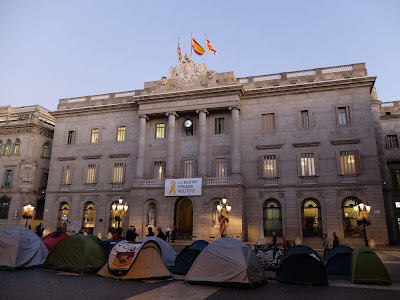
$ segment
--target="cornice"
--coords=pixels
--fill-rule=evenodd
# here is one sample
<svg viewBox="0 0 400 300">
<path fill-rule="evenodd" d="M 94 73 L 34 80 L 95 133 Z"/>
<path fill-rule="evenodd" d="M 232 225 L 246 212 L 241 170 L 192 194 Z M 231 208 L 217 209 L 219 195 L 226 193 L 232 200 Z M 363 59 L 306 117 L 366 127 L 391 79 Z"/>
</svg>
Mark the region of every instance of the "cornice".
<svg viewBox="0 0 400 300">
<path fill-rule="evenodd" d="M 360 139 L 351 139 L 347 140 L 331 140 L 331 144 L 336 145 L 354 144 L 358 144 L 360 141 Z"/>
<path fill-rule="evenodd" d="M 58 160 L 61 161 L 67 161 L 76 160 L 76 157 L 59 157 Z"/>
<path fill-rule="evenodd" d="M 320 142 L 307 142 L 303 143 L 293 143 L 293 146 L 297 148 L 300 147 L 316 147 L 320 145 Z"/>
<path fill-rule="evenodd" d="M 329 90 L 338 89 L 361 87 L 368 86 L 371 90 L 374 85 L 376 77 L 358 77 L 354 78 L 350 78 L 317 82 L 302 83 L 289 85 L 268 87 L 245 90 L 244 94 L 242 99 L 258 97 L 261 95 L 275 95 L 313 92 Z"/>
<path fill-rule="evenodd" d="M 272 145 L 258 145 L 257 144 L 256 149 L 260 150 L 271 149 L 278 149 L 282 147 L 284 145 L 282 144 L 276 144 Z"/>
<path fill-rule="evenodd" d="M 12 124 L 0 126 L 0 133 L 3 134 L 20 134 L 28 132 L 28 133 L 32 133 L 52 138 L 52 137 L 54 133 L 54 129 L 38 124 L 33 123 L 29 123 L 27 124 Z"/>
<path fill-rule="evenodd" d="M 99 159 L 103 156 L 101 155 L 90 155 L 86 156 L 83 156 L 84 161 L 85 160 L 92 159 Z"/>
<path fill-rule="evenodd" d="M 51 111 L 51 115 L 55 117 L 55 118 L 69 116 L 78 114 L 83 115 L 105 112 L 115 111 L 119 111 L 129 109 L 134 109 L 135 107 L 134 108 L 135 101 L 131 101 L 133 102 L 119 103 L 108 104 L 100 105 L 96 105 L 81 107 L 71 108 L 59 110 L 52 112 Z"/>
<path fill-rule="evenodd" d="M 129 153 L 125 153 L 127 154 L 110 154 L 109 157 L 112 158 L 121 158 L 128 157 L 129 155 Z"/>
</svg>

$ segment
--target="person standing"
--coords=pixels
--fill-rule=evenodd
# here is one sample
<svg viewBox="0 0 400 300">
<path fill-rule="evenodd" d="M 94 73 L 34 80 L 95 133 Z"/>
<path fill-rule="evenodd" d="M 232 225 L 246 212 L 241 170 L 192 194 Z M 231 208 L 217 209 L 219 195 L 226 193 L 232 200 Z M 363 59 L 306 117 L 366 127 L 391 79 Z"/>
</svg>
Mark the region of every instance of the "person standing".
<svg viewBox="0 0 400 300">
<path fill-rule="evenodd" d="M 120 227 L 119 226 L 116 230 L 116 231 L 112 238 L 114 240 L 118 240 L 122 239 L 122 235 L 123 229 Z"/>
<path fill-rule="evenodd" d="M 169 225 L 165 228 L 166 240 L 168 243 L 170 240 L 170 235 L 171 227 L 170 229 Z"/>
<path fill-rule="evenodd" d="M 332 237 L 333 235 L 333 248 L 337 246 L 339 246 L 339 240 L 336 234 L 336 232 L 333 232 Z"/>
<path fill-rule="evenodd" d="M 177 235 L 177 227 L 176 226 L 172 228 L 172 243 L 174 243 L 176 239 Z"/>
<path fill-rule="evenodd" d="M 323 239 L 323 244 L 324 252 L 323 256 L 325 257 L 325 255 L 329 250 L 329 239 L 327 234 L 325 232 Z"/>
<path fill-rule="evenodd" d="M 162 228 L 160 225 L 158 228 L 158 233 L 157 237 L 160 238 L 165 241 L 166 239 L 166 235 L 163 233 Z"/>
<path fill-rule="evenodd" d="M 39 224 L 36 228 L 36 234 L 41 238 L 43 237 L 44 227 L 40 222 Z"/>
<path fill-rule="evenodd" d="M 138 233 L 136 233 L 136 229 L 135 226 L 130 226 L 126 234 L 126 239 L 131 242 L 135 242 L 138 235 Z"/>
<path fill-rule="evenodd" d="M 148 235 L 146 235 L 147 237 L 154 236 L 154 231 L 153 233 L 152 227 L 148 227 Z"/>
</svg>

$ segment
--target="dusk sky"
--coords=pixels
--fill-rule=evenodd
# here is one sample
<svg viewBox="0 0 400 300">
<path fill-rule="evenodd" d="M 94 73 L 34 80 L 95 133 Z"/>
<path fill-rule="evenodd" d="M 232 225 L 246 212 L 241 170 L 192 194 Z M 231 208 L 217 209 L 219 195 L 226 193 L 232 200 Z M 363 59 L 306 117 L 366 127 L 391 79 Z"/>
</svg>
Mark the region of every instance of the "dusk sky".
<svg viewBox="0 0 400 300">
<path fill-rule="evenodd" d="M 234 71 L 237 77 L 243 77 L 365 62 L 369 76 L 377 76 L 376 86 L 379 100 L 386 101 L 400 100 L 400 1 L 350 1 L 173 1 L 102 1 L 98 0 L 40 1 L 0 0 L 0 106 L 9 105 L 15 107 L 39 104 L 50 110 L 56 110 L 59 99 L 142 89 L 145 81 L 157 81 L 163 76 L 168 76 L 169 67 L 177 63 L 177 44 L 179 36 L 183 55 L 190 52 L 190 38 L 192 33 L 197 41 L 204 45 L 205 32 L 218 53 L 217 57 L 207 52 L 207 68 L 220 72 Z M 192 54 L 196 63 L 203 63 L 205 58 Z"/>
</svg>

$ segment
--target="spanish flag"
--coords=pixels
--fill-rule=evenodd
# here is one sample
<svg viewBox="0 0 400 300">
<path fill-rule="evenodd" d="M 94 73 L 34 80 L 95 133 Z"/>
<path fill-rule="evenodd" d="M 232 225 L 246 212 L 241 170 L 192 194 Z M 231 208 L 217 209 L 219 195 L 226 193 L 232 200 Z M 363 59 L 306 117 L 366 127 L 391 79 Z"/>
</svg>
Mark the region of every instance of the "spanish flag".
<svg viewBox="0 0 400 300">
<path fill-rule="evenodd" d="M 194 51 L 197 55 L 203 55 L 205 51 L 194 39 L 193 37 L 192 39 L 192 47 Z"/>
<path fill-rule="evenodd" d="M 206 39 L 206 46 L 209 52 L 211 52 L 215 55 L 217 55 L 217 52 L 212 45 L 208 39 Z"/>
<path fill-rule="evenodd" d="M 179 41 L 178 44 L 178 58 L 179 62 L 182 62 L 181 47 L 180 49 Z"/>
</svg>

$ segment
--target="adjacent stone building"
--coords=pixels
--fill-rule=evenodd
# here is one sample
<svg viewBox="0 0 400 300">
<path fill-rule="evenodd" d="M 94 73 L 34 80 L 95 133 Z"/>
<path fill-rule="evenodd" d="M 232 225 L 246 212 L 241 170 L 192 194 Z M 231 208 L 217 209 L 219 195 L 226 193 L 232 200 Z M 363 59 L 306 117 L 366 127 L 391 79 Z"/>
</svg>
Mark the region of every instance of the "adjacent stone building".
<svg viewBox="0 0 400 300">
<path fill-rule="evenodd" d="M 237 78 L 233 72 L 219 73 L 207 70 L 205 64 L 198 67 L 187 55 L 180 67 L 171 68 L 169 78 L 163 77 L 160 81 L 146 82 L 141 90 L 60 100 L 57 111 L 52 113 L 56 120 L 44 218 L 48 230 L 84 230 L 104 237 L 118 225 L 111 211 L 113 205 L 121 198 L 129 207 L 121 225 L 124 229 L 134 224 L 141 236 L 146 235 L 148 227 L 177 226 L 179 239 L 202 239 L 212 241 L 220 236 L 220 224 L 216 214 L 217 205 L 225 195 L 232 208 L 227 226 L 227 235 L 249 242 L 255 242 L 260 234 L 270 236 L 274 230 L 280 239 L 294 240 L 297 236 L 306 244 L 319 246 L 323 233 L 337 232 L 342 244 L 363 244 L 363 233 L 356 224 L 353 206 L 361 201 L 371 205 L 371 225 L 367 229 L 368 238 L 382 245 L 389 243 L 385 207 L 390 199 L 384 198 L 382 185 L 386 164 L 379 152 L 383 152 L 382 131 L 380 123 L 380 104 L 374 92 L 375 77 L 368 76 L 364 63 L 242 78 Z"/>
<path fill-rule="evenodd" d="M 16 107 L 6 106 L 0 107 L 0 172 L 1 176 L 0 197 L 0 227 L 19 224 L 24 226 L 29 225 L 34 229 L 37 223 L 42 222 L 46 195 L 46 191 L 49 169 L 54 126 L 54 117 L 50 115 L 48 110 L 38 105 L 25 107 Z M 33 219 L 28 219 L 28 225 L 22 217 L 23 206 L 30 203 L 35 207 L 35 213 Z"/>
</svg>

